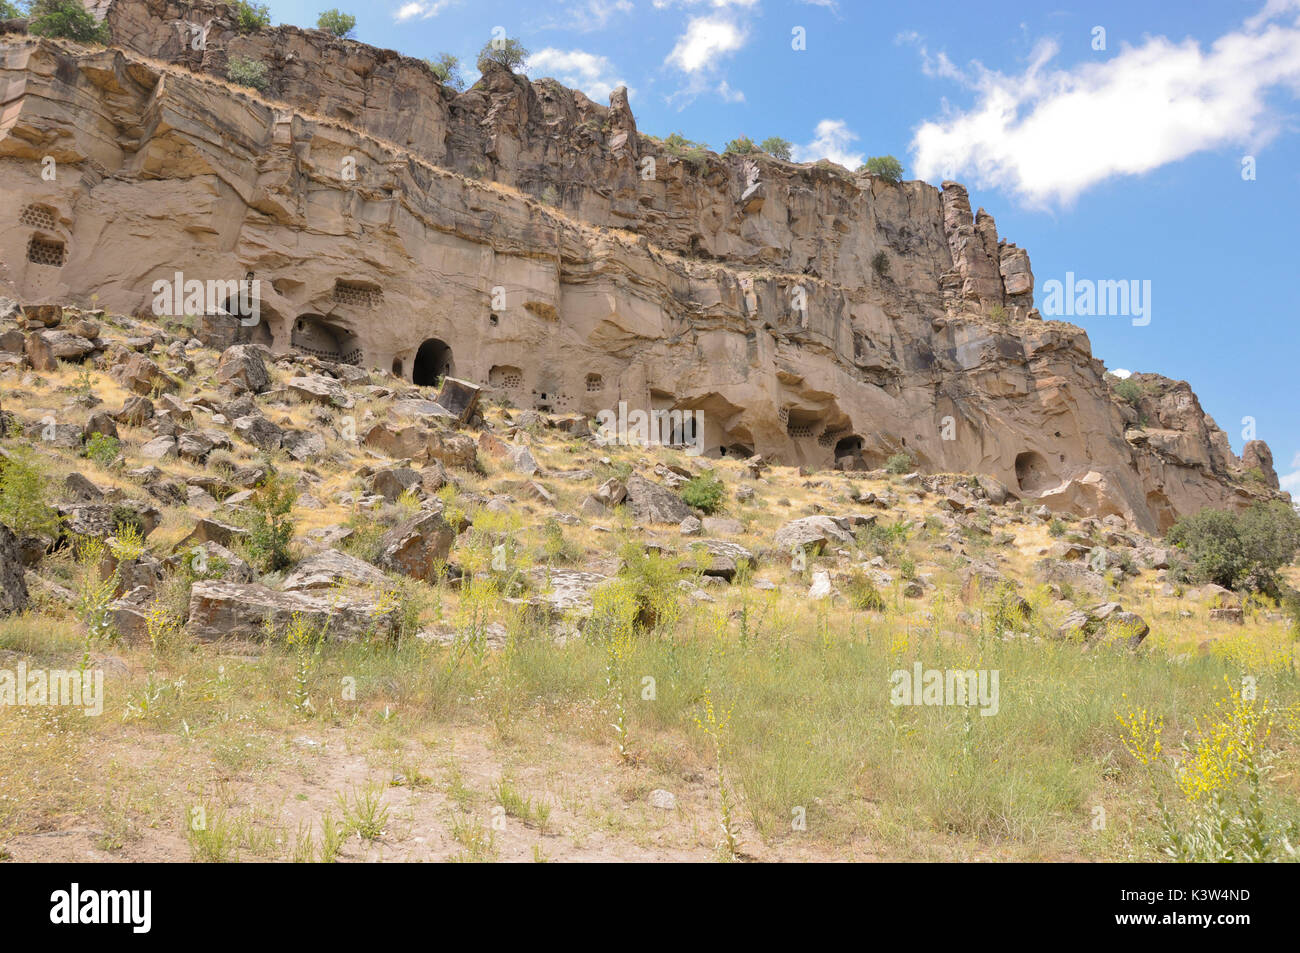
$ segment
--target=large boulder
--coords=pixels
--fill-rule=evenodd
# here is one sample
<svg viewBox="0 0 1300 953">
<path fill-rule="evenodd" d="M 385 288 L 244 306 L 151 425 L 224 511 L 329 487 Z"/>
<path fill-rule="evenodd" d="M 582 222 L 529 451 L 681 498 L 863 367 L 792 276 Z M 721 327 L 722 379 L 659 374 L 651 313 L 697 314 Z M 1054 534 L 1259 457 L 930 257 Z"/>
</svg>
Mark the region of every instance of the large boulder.
<svg viewBox="0 0 1300 953">
<path fill-rule="evenodd" d="M 431 582 L 436 581 L 440 572 L 445 569 L 456 534 L 439 513 L 420 513 L 404 521 L 384 535 L 380 541 L 380 565 L 386 569 Z"/>
<path fill-rule="evenodd" d="M 340 382 L 331 378 L 320 375 L 311 375 L 291 378 L 287 385 L 289 391 L 304 400 L 342 409 L 352 408 L 353 402 Z"/>
<path fill-rule="evenodd" d="M 219 360 L 216 372 L 217 380 L 231 385 L 236 392 L 262 393 L 270 387 L 271 379 L 260 348 L 252 345 L 235 345 L 225 350 Z"/>
<path fill-rule="evenodd" d="M 376 472 L 372 478 L 371 485 L 374 493 L 384 498 L 386 502 L 393 503 L 409 490 L 422 487 L 422 475 L 413 469 L 405 467 L 384 468 Z"/>
<path fill-rule="evenodd" d="M 20 325 L 28 330 L 59 327 L 63 319 L 63 306 L 58 304 L 33 304 L 21 306 L 21 316 L 19 320 Z"/>
<path fill-rule="evenodd" d="M 148 357 L 142 354 L 132 354 L 127 359 L 113 367 L 109 373 L 112 378 L 136 394 L 148 396 L 154 393 L 165 393 L 179 390 L 179 384 Z"/>
<path fill-rule="evenodd" d="M 329 549 L 305 559 L 297 566 L 284 581 L 283 587 L 284 591 L 303 591 L 328 589 L 338 586 L 369 587 L 386 585 L 386 577 L 383 572 L 366 562 L 334 549 Z"/>
<path fill-rule="evenodd" d="M 835 520 L 828 516 L 816 515 L 794 520 L 785 524 L 776 531 L 775 543 L 778 548 L 788 553 L 796 547 L 813 550 L 819 552 L 834 543 L 843 544 L 850 544 L 853 540 L 851 533 Z"/>
<path fill-rule="evenodd" d="M 16 535 L 7 527 L 0 523 L 0 616 L 22 611 L 28 604 L 28 592 L 24 579 L 25 570 Z"/>
<path fill-rule="evenodd" d="M 281 634 L 297 616 L 331 640 L 342 641 L 375 636 L 388 637 L 396 632 L 397 606 L 379 604 L 362 596 L 330 591 L 319 595 L 302 592 L 279 592 L 258 584 L 239 584 L 214 580 L 199 580 L 192 585 L 189 606 L 189 630 L 196 639 L 210 641 L 229 638 L 263 639 L 268 631 Z"/>
<path fill-rule="evenodd" d="M 702 539 L 691 544 L 692 558 L 682 565 L 686 568 L 699 570 L 703 575 L 721 578 L 729 582 L 733 579 L 741 564 L 747 563 L 752 566 L 756 563 L 754 556 L 747 548 L 733 542 L 714 539 Z"/>
<path fill-rule="evenodd" d="M 478 405 L 480 390 L 478 386 L 470 382 L 450 377 L 445 377 L 436 402 L 447 410 L 462 423 L 468 422 L 472 417 Z"/>
<path fill-rule="evenodd" d="M 27 337 L 25 351 L 28 361 L 35 370 L 50 372 L 57 370 L 59 361 L 79 363 L 96 349 L 95 344 L 80 336 L 61 330 L 43 330 L 30 333 Z"/>
<path fill-rule="evenodd" d="M 628 480 L 625 488 L 627 500 L 638 522 L 678 524 L 693 514 L 691 507 L 678 496 L 667 489 L 650 481 L 634 473 Z"/>
<path fill-rule="evenodd" d="M 1124 610 L 1119 603 L 1110 602 L 1071 612 L 1057 629 L 1056 638 L 1081 641 L 1090 646 L 1098 643 L 1121 642 L 1131 648 L 1136 648 L 1149 633 L 1150 627 L 1140 615 Z"/>
<path fill-rule="evenodd" d="M 262 450 L 273 451 L 281 447 L 285 432 L 282 428 L 261 414 L 253 414 L 234 419 L 233 426 L 236 432 L 246 441 Z"/>
</svg>

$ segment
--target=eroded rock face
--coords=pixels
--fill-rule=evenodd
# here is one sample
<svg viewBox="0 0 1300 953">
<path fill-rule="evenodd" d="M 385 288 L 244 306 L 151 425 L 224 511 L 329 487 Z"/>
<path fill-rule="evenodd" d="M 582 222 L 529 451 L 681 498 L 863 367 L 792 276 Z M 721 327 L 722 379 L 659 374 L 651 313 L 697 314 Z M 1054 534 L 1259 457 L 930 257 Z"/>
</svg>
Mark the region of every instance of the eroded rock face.
<svg viewBox="0 0 1300 953">
<path fill-rule="evenodd" d="M 393 607 L 378 604 L 363 597 L 332 594 L 319 595 L 302 592 L 279 592 L 257 584 L 240 584 L 222 581 L 202 580 L 194 583 L 191 589 L 188 628 L 195 638 L 204 641 L 227 639 L 263 639 L 270 632 L 281 633 L 298 615 L 318 632 L 326 633 L 332 641 L 371 637 L 391 637 L 395 632 L 396 619 Z"/>
<path fill-rule="evenodd" d="M 696 411 L 693 435 L 707 455 L 751 454 L 809 468 L 881 466 L 891 454 L 908 452 L 922 471 L 986 473 L 1014 496 L 1097 514 L 1115 513 L 1150 531 L 1202 506 L 1242 506 L 1270 487 L 1248 482 L 1219 429 L 1178 392 L 1155 409 L 1146 437 L 1136 436 L 1081 328 L 1037 319 L 1028 253 L 998 237 L 995 221 L 957 184 L 891 183 L 827 166 L 800 166 L 763 156 L 708 156 L 699 164 L 680 161 L 638 130 L 621 89 L 603 107 L 564 87 L 491 68 L 481 84 L 460 94 L 440 85 L 422 62 L 291 26 L 240 36 L 224 3 L 116 0 L 104 6 L 117 44 L 182 67 L 168 70 L 115 50 L 80 52 L 35 39 L 13 39 L 0 49 L 0 80 L 11 93 L 0 128 L 0 221 L 37 223 L 0 231 L 0 250 L 19 298 L 42 301 L 95 295 L 105 308 L 148 316 L 154 303 L 153 282 L 180 274 L 207 282 L 258 281 L 260 318 L 234 329 L 250 343 L 311 354 L 326 368 L 391 371 L 424 386 L 451 378 L 526 408 L 593 416 L 603 410 Z M 456 467 L 473 465 L 474 441 L 460 434 L 431 439 L 424 422 L 383 421 L 362 438 L 390 455 Z M 185 71 L 223 76 L 232 55 L 267 62 L 271 95 L 294 106 L 288 112 Z M 120 364 L 114 376 L 142 396 L 174 385 L 165 369 L 139 353 Z M 342 407 L 330 379 L 309 375 L 291 385 L 300 397 Z M 205 50 L 190 49 L 176 25 L 210 21 Z M 325 450 L 311 435 L 284 440 L 299 460 Z M 40 178 L 45 154 L 60 162 L 57 182 Z M 492 300 L 494 287 L 506 288 L 505 308 Z"/>
<path fill-rule="evenodd" d="M 24 579 L 25 568 L 20 552 L 17 539 L 9 528 L 0 523 L 0 616 L 22 611 L 27 606 L 28 594 Z"/>
</svg>

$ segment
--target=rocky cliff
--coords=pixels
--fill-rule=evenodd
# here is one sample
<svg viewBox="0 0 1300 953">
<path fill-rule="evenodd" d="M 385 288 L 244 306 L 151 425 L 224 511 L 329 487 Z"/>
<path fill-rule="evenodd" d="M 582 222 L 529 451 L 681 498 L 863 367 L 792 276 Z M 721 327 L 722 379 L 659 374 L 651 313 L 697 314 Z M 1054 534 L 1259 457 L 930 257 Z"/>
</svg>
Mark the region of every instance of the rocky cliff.
<svg viewBox="0 0 1300 953">
<path fill-rule="evenodd" d="M 548 79 L 534 82 L 495 68 L 467 92 L 449 90 L 420 61 L 291 26 L 241 35 L 223 4 L 117 0 L 103 9 L 119 49 L 97 50 L 18 36 L 0 45 L 0 218 L 13 224 L 0 239 L 0 282 L 23 299 L 64 299 L 147 315 L 157 311 L 155 281 L 257 281 L 257 317 L 221 330 L 221 308 L 195 308 L 206 331 L 382 369 L 423 384 L 446 372 L 474 381 L 521 407 L 592 414 L 614 408 L 698 410 L 706 453 L 766 455 L 809 467 L 872 467 L 904 451 L 924 470 L 973 472 L 997 478 L 1018 496 L 1094 515 L 1117 514 L 1150 531 L 1203 506 L 1237 506 L 1277 487 L 1267 447 L 1254 446 L 1243 465 L 1186 385 L 1149 376 L 1141 409 L 1116 398 L 1081 328 L 1038 319 L 1028 254 L 998 237 L 995 221 L 957 183 L 890 182 L 827 164 L 795 165 L 764 156 L 683 155 L 639 132 L 621 89 L 605 107 Z M 260 60 L 269 68 L 265 97 L 222 79 L 232 56 Z M 207 32 L 199 50 L 191 40 L 195 23 Z"/>
</svg>

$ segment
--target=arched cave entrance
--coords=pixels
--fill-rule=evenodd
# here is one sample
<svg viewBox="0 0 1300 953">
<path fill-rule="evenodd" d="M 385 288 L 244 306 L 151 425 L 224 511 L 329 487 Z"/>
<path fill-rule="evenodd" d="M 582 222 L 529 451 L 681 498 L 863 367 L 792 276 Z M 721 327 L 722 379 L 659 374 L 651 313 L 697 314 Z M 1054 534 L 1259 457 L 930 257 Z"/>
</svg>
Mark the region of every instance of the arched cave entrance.
<svg viewBox="0 0 1300 953">
<path fill-rule="evenodd" d="M 1020 489 L 1031 492 L 1046 489 L 1052 486 L 1055 482 L 1046 459 L 1036 451 L 1025 451 L 1016 456 L 1015 463 L 1015 473 Z"/>
<path fill-rule="evenodd" d="M 263 344 L 269 347 L 274 343 L 274 328 L 280 326 L 282 319 L 278 313 L 255 296 L 253 290 L 241 290 L 241 292 L 228 298 L 222 305 L 222 312 L 237 321 L 237 327 L 234 332 L 235 341 Z"/>
<path fill-rule="evenodd" d="M 362 352 L 357 337 L 345 328 L 332 324 L 322 314 L 301 314 L 294 320 L 290 343 L 293 348 L 327 361 L 356 365 L 361 364 Z"/>
<path fill-rule="evenodd" d="M 835 459 L 854 456 L 861 452 L 863 445 L 863 441 L 861 437 L 856 435 L 849 435 L 838 440 L 835 444 L 833 454 Z"/>
<path fill-rule="evenodd" d="M 431 338 L 422 343 L 415 357 L 412 373 L 412 382 L 419 386 L 434 386 L 441 378 L 451 375 L 454 370 L 453 355 L 450 346 L 440 339 Z"/>
</svg>

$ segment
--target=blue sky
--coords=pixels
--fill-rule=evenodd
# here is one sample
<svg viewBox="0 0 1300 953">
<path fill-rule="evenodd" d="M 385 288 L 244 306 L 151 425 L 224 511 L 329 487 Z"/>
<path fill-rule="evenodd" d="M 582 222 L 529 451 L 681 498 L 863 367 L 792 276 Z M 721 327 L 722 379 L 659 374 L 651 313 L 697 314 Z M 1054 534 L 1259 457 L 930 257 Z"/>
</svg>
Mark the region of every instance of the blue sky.
<svg viewBox="0 0 1300 953">
<path fill-rule="evenodd" d="M 1042 306 L 1044 282 L 1070 273 L 1092 280 L 1136 279 L 1151 282 L 1150 324 L 1135 327 L 1128 316 L 1077 317 L 1108 367 L 1186 378 L 1240 453 L 1247 417 L 1273 450 L 1285 488 L 1300 492 L 1300 419 L 1290 402 L 1300 352 L 1294 258 L 1300 209 L 1300 0 L 1041 3 L 861 2 L 822 0 L 575 0 L 526 4 L 470 0 L 381 0 L 343 9 L 357 16 L 357 39 L 417 56 L 459 55 L 472 82 L 475 53 L 500 25 L 534 54 L 526 71 L 533 79 L 551 75 L 604 103 L 612 86 L 626 84 L 640 130 L 657 135 L 679 132 L 719 150 L 730 138 L 780 136 L 794 143 L 799 161 L 827 157 L 855 167 L 866 155 L 896 154 L 909 177 L 939 183 L 947 174 L 970 186 L 972 203 L 993 213 L 1002 236 L 1029 250 Z M 313 25 L 324 4 L 271 0 L 274 22 Z M 1253 158 L 1254 178 L 1243 178 L 1244 158 Z M 805 49 L 792 48 L 801 27 Z"/>
</svg>

